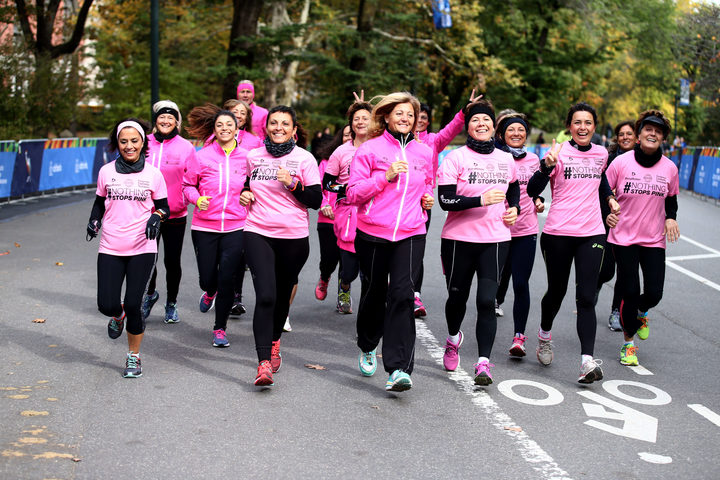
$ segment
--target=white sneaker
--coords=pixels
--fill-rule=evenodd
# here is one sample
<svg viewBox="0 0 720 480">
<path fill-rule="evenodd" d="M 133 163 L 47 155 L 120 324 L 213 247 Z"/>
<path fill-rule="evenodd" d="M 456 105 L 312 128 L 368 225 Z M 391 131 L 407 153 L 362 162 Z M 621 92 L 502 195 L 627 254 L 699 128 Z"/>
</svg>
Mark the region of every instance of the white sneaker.
<svg viewBox="0 0 720 480">
<path fill-rule="evenodd" d="M 603 372 L 600 366 L 602 364 L 602 360 L 596 359 L 590 359 L 583 363 L 581 367 L 581 371 L 578 380 L 579 383 L 589 384 L 602 379 L 603 377 Z"/>
<path fill-rule="evenodd" d="M 500 317 L 504 316 L 504 312 L 503 310 L 497 302 L 496 300 L 495 303 L 495 311 L 496 317 Z"/>
<path fill-rule="evenodd" d="M 289 316 L 287 316 L 285 323 L 283 327 L 283 331 L 286 332 L 291 332 L 292 330 L 292 328 L 290 322 Z"/>
</svg>

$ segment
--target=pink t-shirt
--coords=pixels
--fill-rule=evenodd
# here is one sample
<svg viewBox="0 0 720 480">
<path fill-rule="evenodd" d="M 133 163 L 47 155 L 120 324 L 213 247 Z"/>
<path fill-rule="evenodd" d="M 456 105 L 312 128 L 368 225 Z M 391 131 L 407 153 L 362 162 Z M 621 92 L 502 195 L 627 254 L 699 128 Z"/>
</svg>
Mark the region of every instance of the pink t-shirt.
<svg viewBox="0 0 720 480">
<path fill-rule="evenodd" d="M 303 238 L 309 236 L 307 207 L 301 203 L 277 179 L 278 168 L 282 167 L 288 170 L 301 181 L 304 186 L 320 185 L 321 181 L 317 164 L 312 154 L 306 150 L 297 146 L 288 154 L 277 158 L 268 153 L 264 147 L 253 150 L 247 156 L 247 170 L 250 181 L 250 188 L 256 199 L 249 205 L 245 228 L 245 232 L 253 232 L 273 238 Z"/>
<path fill-rule="evenodd" d="M 102 223 L 99 252 L 119 256 L 128 256 L 149 253 L 157 253 L 157 241 L 145 239 L 145 230 L 147 222 L 154 209 L 154 200 L 167 198 L 166 183 L 160 170 L 146 162 L 142 172 L 127 174 L 116 173 L 114 160 L 101 168 L 98 174 L 96 194 L 105 198 L 105 212 Z"/>
<path fill-rule="evenodd" d="M 334 220 L 326 216 L 322 213 L 322 208 L 329 206 L 335 211 L 335 201 L 338 194 L 323 189 L 323 198 L 320 211 L 318 213 L 318 217 L 317 222 L 319 223 L 334 224 Z M 326 169 L 327 164 L 329 160 L 323 159 L 318 166 L 319 174 L 320 178 L 322 178 Z"/>
<path fill-rule="evenodd" d="M 539 230 L 537 215 L 533 198 L 527 196 L 527 187 L 529 180 L 532 176 L 539 168 L 539 160 L 538 156 L 531 152 L 527 152 L 526 156 L 515 160 L 516 173 L 520 188 L 520 213 L 514 225 L 510 227 L 511 237 L 518 237 L 538 234 Z"/>
<path fill-rule="evenodd" d="M 599 190 L 602 176 L 608 157 L 608 151 L 603 147 L 592 143 L 590 150 L 583 152 L 574 147 L 567 141 L 561 145 L 558 161 L 550 176 L 550 180 L 552 195 L 552 203 L 542 232 L 554 235 L 578 237 L 586 237 L 605 233 L 600 211 Z"/>
<path fill-rule="evenodd" d="M 457 195 L 477 197 L 495 188 L 507 193 L 508 185 L 517 180 L 515 162 L 511 154 L 497 149 L 489 154 L 480 154 L 464 146 L 450 152 L 445 158 L 438 171 L 438 185 L 457 185 Z M 511 240 L 510 228 L 503 222 L 502 217 L 506 209 L 504 202 L 492 205 L 448 212 L 441 236 L 446 239 L 477 243 L 493 243 Z"/>
<path fill-rule="evenodd" d="M 350 177 L 350 166 L 355 153 L 358 147 L 354 146 L 353 141 L 348 141 L 337 148 L 331 155 L 326 168 L 326 172 L 337 177 L 337 182 L 340 184 L 347 184 Z"/>
<path fill-rule="evenodd" d="M 666 248 L 666 240 L 663 234 L 665 221 L 665 197 L 679 194 L 679 179 L 678 170 L 674 163 L 664 156 L 652 167 L 646 168 L 637 163 L 634 151 L 630 151 L 615 158 L 606 171 L 608 181 L 620 205 L 619 223 L 609 230 L 608 243 L 624 246 L 635 245 Z"/>
</svg>

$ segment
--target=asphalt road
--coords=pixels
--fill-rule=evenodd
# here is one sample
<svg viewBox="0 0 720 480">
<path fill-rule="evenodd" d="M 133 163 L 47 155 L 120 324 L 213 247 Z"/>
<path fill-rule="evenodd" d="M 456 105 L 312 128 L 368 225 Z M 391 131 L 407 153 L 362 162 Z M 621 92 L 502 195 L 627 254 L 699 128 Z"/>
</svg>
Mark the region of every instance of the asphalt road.
<svg viewBox="0 0 720 480">
<path fill-rule="evenodd" d="M 256 363 L 250 313 L 229 322 L 229 349 L 211 347 L 212 314 L 201 314 L 196 307 L 200 293 L 189 233 L 186 237 L 179 304 L 181 324 L 163 324 L 164 280 L 158 281 L 161 297 L 150 317 L 142 350 L 144 376 L 139 379 L 122 379 L 126 339 L 110 340 L 106 333 L 107 320 L 95 309 L 97 240 L 87 244 L 83 234 L 94 194 L 78 193 L 0 207 L 0 255 L 0 284 L 0 479 L 241 478 L 431 478 L 616 479 L 717 478 L 720 467 L 720 385 L 716 371 L 720 351 L 716 326 L 720 305 L 720 209 L 713 203 L 682 192 L 678 203 L 682 241 L 668 248 L 669 262 L 685 271 L 667 267 L 664 299 L 651 313 L 651 338 L 639 344 L 641 368 L 624 367 L 617 362 L 622 335 L 606 329 L 613 282 L 604 287 L 599 303 L 596 357 L 604 360 L 605 381 L 587 386 L 578 385 L 579 351 L 571 290 L 554 326 L 555 361 L 543 368 L 534 358 L 540 299 L 545 289 L 545 270 L 539 252 L 531 281 L 532 303 L 528 330 L 530 355 L 519 362 L 506 355 L 512 335 L 511 292 L 499 323 L 493 356 L 495 384 L 483 389 L 472 384 L 472 365 L 476 360 L 473 304 L 471 300 L 463 329 L 467 335 L 461 351 L 461 369 L 451 374 L 442 369 L 442 346 L 447 333 L 443 312 L 446 296 L 439 258 L 440 232 L 445 213 L 435 208 L 426 255 L 426 276 L 423 294 L 430 315 L 419 322 L 413 390 L 399 394 L 384 392 L 385 373 L 367 379 L 358 374 L 353 315 L 336 315 L 332 298 L 319 303 L 312 294 L 318 275 L 319 251 L 312 213 L 311 250 L 291 313 L 293 331 L 283 336 L 283 365 L 271 390 L 253 387 Z M 249 274 L 246 278 L 245 299 L 251 313 L 254 297 Z M 355 282 L 353 296 L 357 302 L 360 284 Z"/>
</svg>

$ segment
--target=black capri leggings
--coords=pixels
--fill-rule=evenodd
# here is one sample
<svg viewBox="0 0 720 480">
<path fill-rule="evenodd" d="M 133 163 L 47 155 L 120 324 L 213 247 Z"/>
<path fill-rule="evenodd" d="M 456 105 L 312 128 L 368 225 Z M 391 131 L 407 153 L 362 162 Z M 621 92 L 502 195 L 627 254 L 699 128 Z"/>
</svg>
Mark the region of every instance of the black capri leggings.
<svg viewBox="0 0 720 480">
<path fill-rule="evenodd" d="M 594 301 L 599 272 L 605 249 L 605 234 L 586 237 L 561 236 L 542 233 L 540 244 L 547 271 L 547 290 L 541 301 L 541 328 L 546 331 L 550 331 L 567 290 L 571 267 L 574 260 L 576 277 L 577 332 L 581 345 L 581 355 L 593 355 L 596 331 L 596 318 Z"/>
<path fill-rule="evenodd" d="M 646 312 L 657 305 L 660 301 L 663 295 L 665 272 L 665 249 L 658 247 L 644 247 L 636 245 L 626 246 L 612 245 L 618 265 L 618 282 L 622 298 L 621 321 L 625 334 L 629 337 L 633 337 L 642 323 L 636 319 L 638 312 Z M 642 295 L 640 289 L 639 269 L 642 269 L 644 286 Z"/>
<path fill-rule="evenodd" d="M 477 317 L 476 322 L 476 335 L 479 356 L 489 358 L 496 334 L 497 322 L 494 309 L 495 300 L 502 267 L 508 254 L 510 242 L 490 243 L 472 243 L 442 238 L 441 243 L 441 258 L 448 291 L 448 298 L 445 305 L 445 312 L 449 335 L 458 334 L 466 312 L 466 306 L 472 283 L 473 276 L 477 276 L 478 282 L 476 300 Z"/>
<path fill-rule="evenodd" d="M 280 339 L 285 321 L 289 311 L 289 302 L 293 287 L 298 281 L 298 276 L 309 255 L 309 237 L 293 239 L 272 238 L 248 231 L 245 235 L 245 244 L 246 260 L 251 270 L 256 298 L 253 320 L 253 327 L 258 361 L 270 360 L 272 342 Z"/>
<path fill-rule="evenodd" d="M 329 223 L 318 223 L 317 228 L 320 250 L 320 261 L 319 266 L 321 279 L 327 282 L 337 266 L 340 259 L 340 250 L 338 246 L 333 224 Z"/>
<path fill-rule="evenodd" d="M 235 277 L 240 265 L 243 248 L 244 231 L 240 230 L 229 232 L 211 232 L 192 230 L 191 234 L 198 266 L 200 288 L 210 296 L 217 294 L 215 301 L 215 320 L 213 330 L 226 329 L 228 317 L 234 300 Z"/>
<path fill-rule="evenodd" d="M 145 323 L 142 319 L 141 312 L 142 299 L 156 261 L 157 256 L 154 252 L 129 256 L 121 256 L 99 253 L 97 263 L 97 274 L 98 282 L 97 301 L 99 311 L 107 316 L 120 317 L 124 309 L 126 316 L 127 332 L 134 335 L 142 334 L 145 329 Z M 121 295 L 123 282 L 125 282 L 125 295 L 124 300 L 121 304 Z"/>
<path fill-rule="evenodd" d="M 524 334 L 529 313 L 530 301 L 529 281 L 533 268 L 535 258 L 537 239 L 537 235 L 529 235 L 525 236 L 512 237 L 506 262 L 503 268 L 497 295 L 498 304 L 503 304 L 509 285 L 510 279 L 512 277 L 514 297 L 513 310 L 514 332 Z"/>
<path fill-rule="evenodd" d="M 165 220 L 161 225 L 158 240 L 158 248 L 161 238 L 163 243 L 163 259 L 166 272 L 167 298 L 167 303 L 173 303 L 177 302 L 180 281 L 182 276 L 181 257 L 184 238 L 187 221 L 187 217 Z M 148 295 L 155 293 L 156 288 L 157 268 L 154 268 L 147 290 Z"/>
</svg>

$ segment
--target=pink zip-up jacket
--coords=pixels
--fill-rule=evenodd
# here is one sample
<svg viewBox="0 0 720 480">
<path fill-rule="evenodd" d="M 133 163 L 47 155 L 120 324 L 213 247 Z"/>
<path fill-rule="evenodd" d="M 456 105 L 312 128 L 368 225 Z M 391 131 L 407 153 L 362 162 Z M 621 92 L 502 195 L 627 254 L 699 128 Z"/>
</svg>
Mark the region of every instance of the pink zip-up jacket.
<svg viewBox="0 0 720 480">
<path fill-rule="evenodd" d="M 208 209 L 203 211 L 197 208 L 194 210 L 191 229 L 196 230 L 216 232 L 229 232 L 239 230 L 244 228 L 247 212 L 246 208 L 240 205 L 239 198 L 246 180 L 247 162 L 247 150 L 236 146 L 228 156 L 216 141 L 196 153 L 194 159 L 188 163 L 187 170 L 183 179 L 183 193 L 187 201 L 195 205 L 200 196 L 206 196 L 211 197 Z"/>
<path fill-rule="evenodd" d="M 170 211 L 169 219 L 179 218 L 187 216 L 187 206 L 182 189 L 182 183 L 187 164 L 195 155 L 195 149 L 189 141 L 177 135 L 168 141 L 158 142 L 152 134 L 148 136 L 149 150 L 145 161 L 161 171 L 167 186 L 167 195 Z"/>
<path fill-rule="evenodd" d="M 253 131 L 261 140 L 265 138 L 266 132 L 266 123 L 268 114 L 268 110 L 258 105 L 254 102 L 250 105 L 252 112 L 252 125 Z"/>
<path fill-rule="evenodd" d="M 358 206 L 357 229 L 369 235 L 392 241 L 398 241 L 412 236 L 426 233 L 427 213 L 422 209 L 421 200 L 425 193 L 432 195 L 433 184 L 432 149 L 412 139 L 405 147 L 386 130 L 382 135 L 369 140 L 359 147 L 353 159 L 346 195 L 349 203 Z M 385 174 L 392 163 L 402 159 L 408 162 L 408 172 L 399 174 L 391 183 L 387 181 Z"/>
<path fill-rule="evenodd" d="M 437 172 L 439 165 L 439 155 L 450 143 L 453 139 L 463 131 L 464 127 L 465 115 L 461 109 L 448 124 L 437 133 L 427 132 L 427 130 L 416 134 L 418 142 L 426 144 L 433 149 L 433 188 L 436 184 L 437 180 Z"/>
</svg>

